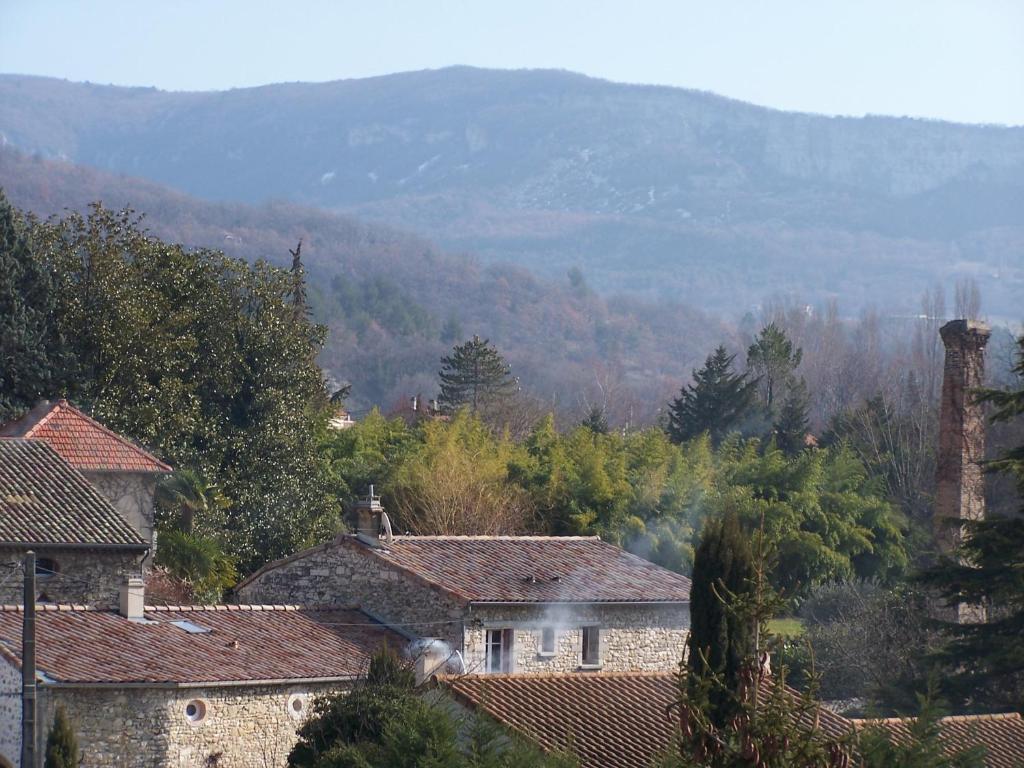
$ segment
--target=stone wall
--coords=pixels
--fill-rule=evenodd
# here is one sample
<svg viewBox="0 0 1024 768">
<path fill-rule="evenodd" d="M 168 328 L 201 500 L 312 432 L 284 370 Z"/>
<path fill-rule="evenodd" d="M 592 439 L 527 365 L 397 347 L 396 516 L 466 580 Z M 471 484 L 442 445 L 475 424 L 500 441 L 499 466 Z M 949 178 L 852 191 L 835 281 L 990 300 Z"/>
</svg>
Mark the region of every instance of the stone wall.
<svg viewBox="0 0 1024 768">
<path fill-rule="evenodd" d="M 19 765 L 21 746 L 21 670 L 2 656 L 0 656 L 0 766 L 9 765 Z"/>
<path fill-rule="evenodd" d="M 140 554 L 121 550 L 49 549 L 38 548 L 36 552 L 37 559 L 47 558 L 56 561 L 58 574 L 54 576 L 37 576 L 36 596 L 45 595 L 51 602 L 84 604 L 104 608 L 117 608 L 119 603 L 119 588 L 129 576 L 137 576 L 141 573 Z M 17 569 L 0 568 L 0 604 L 21 604 L 23 600 L 23 583 L 21 570 L 25 549 L 0 548 L 0 565 L 16 565 Z"/>
<path fill-rule="evenodd" d="M 513 628 L 513 673 L 575 672 L 581 670 L 582 626 L 600 627 L 600 670 L 610 672 L 633 671 L 675 671 L 682 656 L 689 627 L 689 605 L 643 606 L 589 604 L 580 606 L 473 606 L 467 617 L 464 645 L 464 656 L 469 673 L 481 673 L 485 670 L 487 629 Z M 541 655 L 541 632 L 545 626 L 555 627 L 557 652 L 551 656 Z"/>
<path fill-rule="evenodd" d="M 461 645 L 465 607 L 441 591 L 420 582 L 398 569 L 354 548 L 364 546 L 358 543 L 332 544 L 316 547 L 268 569 L 238 590 L 237 597 L 241 602 L 254 603 L 357 606 L 392 625 L 396 630 L 408 635 L 440 638 L 457 650 Z"/>
<path fill-rule="evenodd" d="M 156 484 L 160 476 L 153 473 L 105 472 L 82 471 L 85 476 L 111 503 L 150 546 L 150 553 L 145 561 L 147 566 L 152 562 L 157 544 L 154 517 L 154 500 Z"/>
<path fill-rule="evenodd" d="M 246 686 L 193 689 L 94 689 L 44 688 L 40 700 L 41 740 L 52 723 L 56 705 L 63 705 L 76 732 L 83 755 L 82 768 L 206 768 L 276 768 L 285 766 L 288 754 L 297 739 L 296 731 L 310 711 L 312 700 L 317 694 L 347 689 L 347 685 Z M 198 722 L 190 722 L 185 709 L 193 701 L 205 708 L 205 716 Z M 295 700 L 301 702 L 301 712 L 294 708 Z"/>
</svg>

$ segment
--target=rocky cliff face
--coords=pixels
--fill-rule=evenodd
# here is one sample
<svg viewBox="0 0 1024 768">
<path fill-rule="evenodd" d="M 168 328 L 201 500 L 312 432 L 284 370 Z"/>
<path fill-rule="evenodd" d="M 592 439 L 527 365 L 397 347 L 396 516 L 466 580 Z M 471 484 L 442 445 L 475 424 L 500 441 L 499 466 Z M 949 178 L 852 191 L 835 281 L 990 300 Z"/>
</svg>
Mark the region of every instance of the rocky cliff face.
<svg viewBox="0 0 1024 768">
<path fill-rule="evenodd" d="M 178 93 L 82 85 L 36 78 L 0 77 L 0 133 L 19 148 L 153 179 L 203 197 L 247 201 L 279 198 L 344 210 L 425 232 L 445 244 L 563 275 L 568 266 L 581 265 L 592 285 L 694 299 L 716 308 L 753 304 L 774 290 L 797 291 L 810 301 L 831 297 L 891 301 L 894 281 L 912 299 L 930 283 L 970 275 L 983 282 L 989 309 L 1010 311 L 1009 285 L 1020 288 L 1024 219 L 1024 129 L 891 118 L 837 118 L 778 112 L 695 91 L 609 83 L 563 72 L 454 69 L 321 84 L 290 84 L 217 93 Z"/>
</svg>

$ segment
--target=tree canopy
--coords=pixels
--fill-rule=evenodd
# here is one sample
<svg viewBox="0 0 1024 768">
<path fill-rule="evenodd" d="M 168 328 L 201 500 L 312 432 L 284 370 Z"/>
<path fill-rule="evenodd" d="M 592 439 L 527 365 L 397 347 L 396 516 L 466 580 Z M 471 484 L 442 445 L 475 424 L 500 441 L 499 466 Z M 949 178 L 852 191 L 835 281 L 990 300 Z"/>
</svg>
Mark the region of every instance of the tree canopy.
<svg viewBox="0 0 1024 768">
<path fill-rule="evenodd" d="M 439 405 L 443 411 L 450 413 L 467 406 L 475 413 L 496 404 L 518 391 L 518 383 L 511 373 L 510 367 L 495 347 L 486 339 L 475 336 L 468 341 L 455 347 L 450 355 L 442 358 L 442 367 L 439 372 L 440 386 Z"/>
<path fill-rule="evenodd" d="M 734 355 L 729 355 L 724 346 L 719 346 L 706 360 L 702 368 L 693 372 L 693 383 L 682 387 L 679 396 L 669 404 L 668 434 L 675 443 L 684 442 L 707 432 L 716 444 L 730 432 L 739 428 L 754 401 L 756 381 L 748 380 L 746 373 L 735 373 L 733 369 Z"/>
</svg>

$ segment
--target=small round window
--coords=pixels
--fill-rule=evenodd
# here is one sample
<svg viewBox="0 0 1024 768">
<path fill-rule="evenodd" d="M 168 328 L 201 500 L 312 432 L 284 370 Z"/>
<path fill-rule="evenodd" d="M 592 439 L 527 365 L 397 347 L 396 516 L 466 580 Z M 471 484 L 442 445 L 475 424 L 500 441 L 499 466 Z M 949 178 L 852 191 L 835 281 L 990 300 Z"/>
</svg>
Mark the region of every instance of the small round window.
<svg viewBox="0 0 1024 768">
<path fill-rule="evenodd" d="M 308 694 L 296 693 L 289 696 L 287 704 L 287 710 L 289 715 L 294 719 L 299 720 L 304 719 L 307 713 L 308 705 Z"/>
<path fill-rule="evenodd" d="M 207 714 L 207 706 L 202 700 L 196 699 L 188 702 L 185 707 L 184 713 L 188 722 L 194 725 L 201 723 L 205 718 Z"/>
</svg>

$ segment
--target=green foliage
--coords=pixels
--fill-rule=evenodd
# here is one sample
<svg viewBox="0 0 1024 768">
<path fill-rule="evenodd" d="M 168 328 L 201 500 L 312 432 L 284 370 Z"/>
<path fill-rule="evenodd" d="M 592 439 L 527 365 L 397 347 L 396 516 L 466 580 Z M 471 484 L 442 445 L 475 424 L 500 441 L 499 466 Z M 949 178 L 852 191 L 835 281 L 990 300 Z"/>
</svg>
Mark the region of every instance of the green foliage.
<svg viewBox="0 0 1024 768">
<path fill-rule="evenodd" d="M 729 355 L 723 346 L 719 346 L 706 360 L 704 367 L 693 372 L 693 383 L 683 387 L 679 396 L 669 404 L 668 434 L 675 443 L 684 442 L 707 432 L 716 444 L 731 432 L 738 429 L 749 412 L 754 400 L 756 381 L 748 381 L 746 374 L 733 373 L 732 366 L 736 355 Z"/>
<path fill-rule="evenodd" d="M 340 314 L 347 326 L 355 331 L 363 339 L 377 330 L 382 329 L 399 336 L 431 336 L 437 333 L 437 322 L 428 312 L 409 297 L 397 282 L 383 276 L 373 276 L 357 281 L 337 276 L 330 282 L 331 294 L 336 306 L 327 308 L 328 315 Z"/>
<path fill-rule="evenodd" d="M 63 706 L 57 705 L 53 723 L 47 737 L 44 759 L 44 768 L 77 768 L 81 760 L 76 736 Z"/>
<path fill-rule="evenodd" d="M 197 530 L 209 535 L 214 535 L 225 530 L 225 511 L 231 506 L 231 500 L 226 497 L 217 485 L 208 481 L 197 472 L 186 468 L 178 468 L 173 474 L 158 483 L 155 494 L 155 504 L 162 522 L 185 533 L 191 533 Z"/>
<path fill-rule="evenodd" d="M 596 434 L 606 434 L 610 431 L 604 409 L 594 404 L 588 411 L 586 416 L 580 424 L 580 426 L 586 427 Z"/>
<path fill-rule="evenodd" d="M 781 408 L 773 425 L 772 434 L 779 449 L 790 456 L 794 456 L 805 448 L 805 442 L 809 428 L 809 396 L 805 382 L 801 380 L 792 384 L 787 392 Z"/>
<path fill-rule="evenodd" d="M 62 392 L 66 375 L 65 367 L 64 343 L 55 321 L 56 294 L 53 278 L 48 268 L 33 257 L 22 222 L 0 189 L 0 422 L 19 415 L 40 400 Z"/>
<path fill-rule="evenodd" d="M 571 768 L 577 763 L 563 755 L 548 756 L 497 729 L 494 724 L 481 718 L 466 720 L 457 717 L 445 698 L 415 690 L 412 669 L 386 647 L 373 654 L 366 679 L 351 692 L 320 698 L 314 702 L 314 714 L 300 728 L 298 742 L 289 755 L 288 764 L 291 768 L 392 768 L 397 765 L 412 768 L 516 768 L 527 765 L 543 768 Z"/>
<path fill-rule="evenodd" d="M 518 391 L 518 382 L 512 375 L 509 366 L 495 347 L 488 340 L 475 336 L 471 340 L 455 347 L 450 355 L 442 358 L 442 367 L 439 372 L 440 388 L 439 405 L 443 411 L 451 413 L 468 406 L 474 413 L 494 405 Z"/>
<path fill-rule="evenodd" d="M 215 603 L 221 600 L 224 592 L 237 582 L 238 574 L 233 558 L 224 552 L 219 542 L 214 538 L 176 530 L 160 531 L 157 551 L 156 564 L 165 567 L 172 576 L 185 582 L 190 587 L 195 600 L 205 603 Z"/>
<path fill-rule="evenodd" d="M 802 350 L 795 347 L 784 331 L 773 322 L 763 328 L 747 352 L 747 372 L 756 383 L 757 391 L 761 401 L 769 415 L 774 416 L 778 404 L 784 400 L 795 380 L 795 372 L 802 360 Z"/>
<path fill-rule="evenodd" d="M 750 594 L 757 588 L 755 567 L 749 541 L 735 517 L 730 515 L 722 519 L 709 519 L 705 523 L 694 559 L 691 595 L 691 626 L 687 641 L 687 668 L 690 686 L 705 686 L 710 675 L 720 678 L 724 685 L 709 687 L 706 716 L 712 724 L 721 728 L 736 712 L 736 697 L 731 693 L 739 689 L 743 663 L 755 654 L 755 626 L 751 617 L 729 610 L 726 602 Z"/>
<path fill-rule="evenodd" d="M 245 571 L 325 536 L 336 527 L 338 510 L 317 450 L 317 436 L 326 414 L 323 376 L 313 360 L 324 333 L 293 310 L 294 276 L 261 262 L 252 266 L 211 251 L 186 249 L 150 238 L 130 211 L 112 212 L 96 205 L 86 218 L 76 214 L 35 227 L 37 257 L 56 275 L 59 325 L 68 332 L 75 360 L 75 393 L 103 423 L 152 447 L 173 464 L 193 469 L 202 476 L 214 478 L 231 505 L 227 512 L 226 543 Z"/>
</svg>

